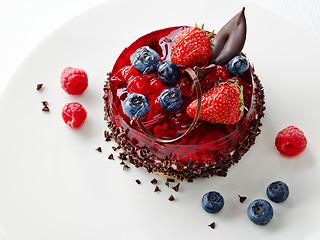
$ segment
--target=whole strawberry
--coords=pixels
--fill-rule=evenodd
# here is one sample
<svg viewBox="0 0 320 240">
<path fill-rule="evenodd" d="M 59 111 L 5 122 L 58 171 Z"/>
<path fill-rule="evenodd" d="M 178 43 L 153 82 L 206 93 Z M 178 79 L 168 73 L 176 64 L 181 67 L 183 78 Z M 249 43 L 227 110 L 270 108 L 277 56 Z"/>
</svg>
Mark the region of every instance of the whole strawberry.
<svg viewBox="0 0 320 240">
<path fill-rule="evenodd" d="M 210 39 L 207 33 L 203 30 L 197 27 L 188 27 L 180 32 L 176 37 L 173 42 L 171 50 L 171 61 L 179 65 L 187 67 L 192 67 L 196 66 L 201 67 L 208 64 L 208 62 L 212 54 L 212 50 L 211 43 Z"/>
<path fill-rule="evenodd" d="M 244 110 L 243 95 L 242 86 L 239 86 L 237 82 L 227 82 L 215 86 L 207 92 L 202 95 L 202 100 L 200 113 L 199 120 L 203 120 L 211 123 L 226 124 L 231 125 L 236 123 L 240 120 L 243 115 Z M 189 117 L 194 118 L 196 114 L 197 108 L 197 100 L 194 100 L 187 108 L 187 113 Z"/>
</svg>

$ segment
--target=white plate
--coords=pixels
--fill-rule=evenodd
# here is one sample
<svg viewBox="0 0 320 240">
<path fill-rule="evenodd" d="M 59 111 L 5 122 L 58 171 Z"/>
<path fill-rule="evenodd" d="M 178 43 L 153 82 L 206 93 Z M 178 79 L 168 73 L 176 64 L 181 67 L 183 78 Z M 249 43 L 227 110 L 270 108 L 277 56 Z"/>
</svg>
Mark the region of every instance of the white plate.
<svg viewBox="0 0 320 240">
<path fill-rule="evenodd" d="M 248 26 L 247 40 L 244 51 L 254 64 L 265 88 L 267 108 L 261 134 L 252 148 L 237 165 L 231 168 L 227 177 L 217 177 L 197 180 L 193 183 L 182 183 L 181 191 L 177 193 L 165 186 L 165 178 L 133 167 L 124 172 L 119 160 L 111 161 L 106 158 L 112 151 L 111 147 L 115 143 L 104 143 L 103 131 L 107 128 L 103 118 L 102 89 L 106 75 L 122 50 L 140 36 L 153 30 L 176 25 L 191 25 L 204 22 L 207 29 L 219 29 L 244 6 L 237 1 L 156 1 L 139 0 L 135 1 L 114 1 L 99 6 L 68 22 L 45 39 L 27 58 L 15 73 L 0 99 L 1 116 L 0 121 L 0 226 L 8 240 L 30 239 L 34 240 L 53 239 L 61 240 L 114 239 L 221 239 L 296 239 L 319 237 L 320 193 L 318 186 L 320 178 L 319 158 L 320 154 L 318 91 L 320 86 L 318 60 L 320 55 L 319 46 L 285 21 L 265 10 L 245 3 Z M 254 225 L 247 219 L 246 210 L 249 203 L 257 198 L 266 198 L 265 189 L 270 182 L 281 179 L 287 183 L 291 190 L 289 199 L 281 204 L 273 204 L 275 213 L 272 221 L 264 227 Z M 298 157 L 288 158 L 279 155 L 274 146 L 274 139 L 278 131 L 292 123 L 304 130 L 309 140 L 307 150 Z M 69 96 L 61 89 L 59 81 L 60 73 L 67 66 L 83 67 L 89 75 L 89 87 L 82 96 Z M 73 130 L 64 124 L 61 117 L 61 110 L 64 104 L 71 101 L 80 101 L 88 111 L 88 119 L 81 129 Z M 210 190 L 218 190 L 225 197 L 225 207 L 219 214 L 211 215 L 203 211 L 200 203 L 203 194 Z M 149 181 L 154 177 L 158 179 L 161 192 L 153 193 L 154 187 Z M 41 112 L 43 99 L 49 102 L 50 112 Z M 44 83 L 44 88 L 38 93 L 35 89 L 37 83 Z M 249 197 L 242 205 L 239 201 L 238 194 Z M 170 202 L 166 199 L 173 193 L 177 201 Z M 216 221 L 216 230 L 208 226 L 212 221 Z M 102 146 L 103 154 L 95 150 L 98 146 Z M 135 179 L 141 179 L 142 185 L 136 184 Z"/>
</svg>

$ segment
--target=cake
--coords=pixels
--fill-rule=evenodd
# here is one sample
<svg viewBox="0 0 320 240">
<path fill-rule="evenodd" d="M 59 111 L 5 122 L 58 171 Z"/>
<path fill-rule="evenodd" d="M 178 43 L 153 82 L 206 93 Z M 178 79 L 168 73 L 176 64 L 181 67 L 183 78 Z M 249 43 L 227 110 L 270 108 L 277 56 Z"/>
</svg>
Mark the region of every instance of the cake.
<svg viewBox="0 0 320 240">
<path fill-rule="evenodd" d="M 154 31 L 139 38 L 124 50 L 117 59 L 112 70 L 109 74 L 104 89 L 105 119 L 112 133 L 105 132 L 107 138 L 112 137 L 123 151 L 122 156 L 137 167 L 144 167 L 150 172 L 156 172 L 174 178 L 191 181 L 195 178 L 217 175 L 226 176 L 229 168 L 240 160 L 255 142 L 256 136 L 260 134 L 261 119 L 264 114 L 264 95 L 263 88 L 253 66 L 247 59 L 242 51 L 246 36 L 246 21 L 243 9 L 236 15 L 216 34 L 210 33 L 199 27 L 177 26 Z"/>
</svg>

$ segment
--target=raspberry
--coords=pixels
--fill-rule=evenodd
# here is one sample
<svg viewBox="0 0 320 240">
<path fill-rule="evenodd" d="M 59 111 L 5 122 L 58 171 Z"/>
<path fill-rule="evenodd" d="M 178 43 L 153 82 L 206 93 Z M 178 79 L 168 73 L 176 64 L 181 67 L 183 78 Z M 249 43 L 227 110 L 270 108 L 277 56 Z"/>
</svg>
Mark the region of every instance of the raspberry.
<svg viewBox="0 0 320 240">
<path fill-rule="evenodd" d="M 155 78 L 151 80 L 150 83 L 150 91 L 153 93 L 157 93 L 159 94 L 166 88 L 160 80 L 156 78 Z"/>
<path fill-rule="evenodd" d="M 132 93 L 136 93 L 145 94 L 148 92 L 149 84 L 148 78 L 141 76 L 134 76 L 129 79 L 129 82 L 127 88 L 128 92 Z"/>
<path fill-rule="evenodd" d="M 75 102 L 73 102 L 66 104 L 63 108 L 62 113 L 62 117 L 65 123 L 72 128 L 79 128 L 85 121 L 87 114 L 87 113 L 83 106 L 79 103 Z"/>
<path fill-rule="evenodd" d="M 86 89 L 88 85 L 88 80 L 86 72 L 82 69 L 78 68 L 68 67 L 62 71 L 61 78 L 61 85 L 64 90 L 69 94 L 74 95 L 78 95 L 83 93 Z"/>
<path fill-rule="evenodd" d="M 275 140 L 275 145 L 278 151 L 283 154 L 287 156 L 295 156 L 299 154 L 305 150 L 307 144 L 307 140 L 304 134 L 301 130 L 294 126 L 289 126 L 279 132 Z"/>
<path fill-rule="evenodd" d="M 216 79 L 217 78 L 219 78 L 223 81 L 228 77 L 228 73 L 226 68 L 222 66 L 216 66 L 213 70 L 215 74 Z"/>
<path fill-rule="evenodd" d="M 139 74 L 135 67 L 133 66 L 127 66 L 123 68 L 121 72 L 122 76 L 127 83 L 130 77 L 135 75 L 139 75 Z"/>
</svg>

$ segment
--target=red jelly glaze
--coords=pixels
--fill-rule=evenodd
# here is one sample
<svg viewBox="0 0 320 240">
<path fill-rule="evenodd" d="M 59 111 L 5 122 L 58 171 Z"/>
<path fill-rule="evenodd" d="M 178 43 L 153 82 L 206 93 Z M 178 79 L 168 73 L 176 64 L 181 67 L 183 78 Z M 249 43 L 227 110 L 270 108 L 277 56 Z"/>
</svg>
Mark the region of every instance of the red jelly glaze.
<svg viewBox="0 0 320 240">
<path fill-rule="evenodd" d="M 238 142 L 244 141 L 248 135 L 246 130 L 250 122 L 256 118 L 257 113 L 255 103 L 255 97 L 252 93 L 255 86 L 252 76 L 250 67 L 242 76 L 238 83 L 244 87 L 244 102 L 248 110 L 237 124 L 233 125 L 228 125 L 214 124 L 203 121 L 198 121 L 192 131 L 186 136 L 178 141 L 172 143 L 166 144 L 151 140 L 140 130 L 135 121 L 131 119 L 123 113 L 121 104 L 127 96 L 128 79 L 123 77 L 124 67 L 131 66 L 130 59 L 131 54 L 137 49 L 143 46 L 148 46 L 158 52 L 162 60 L 170 60 L 170 51 L 172 42 L 174 38 L 185 26 L 167 28 L 152 32 L 138 39 L 122 52 L 115 64 L 111 74 L 108 106 L 109 106 L 110 117 L 116 127 L 122 127 L 128 137 L 135 145 L 149 149 L 149 155 L 154 155 L 160 160 L 167 160 L 179 162 L 187 162 L 190 158 L 200 162 L 210 162 L 214 164 L 220 160 L 222 155 L 233 153 Z M 180 87 L 185 96 L 185 105 L 177 112 L 172 113 L 164 110 L 159 104 L 157 97 L 164 88 L 159 83 L 159 92 L 156 91 L 157 87 L 153 85 L 156 78 L 155 73 L 145 76 L 148 77 L 151 84 L 145 89 L 145 93 L 150 102 L 150 110 L 147 115 L 141 119 L 143 123 L 155 136 L 165 139 L 171 139 L 177 137 L 186 131 L 191 124 L 193 119 L 189 118 L 186 112 L 186 108 L 190 102 L 196 99 L 196 92 L 187 89 L 193 84 L 188 80 L 183 78 L 179 82 L 176 87 Z M 132 71 L 135 75 L 140 75 L 142 74 Z"/>
</svg>

